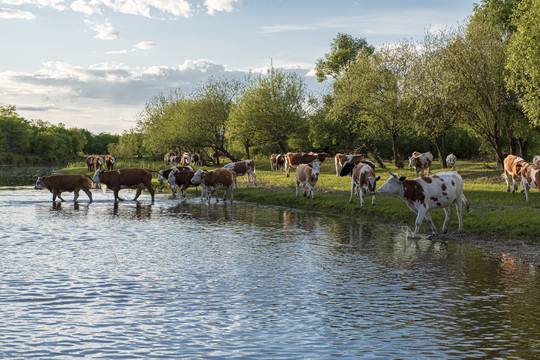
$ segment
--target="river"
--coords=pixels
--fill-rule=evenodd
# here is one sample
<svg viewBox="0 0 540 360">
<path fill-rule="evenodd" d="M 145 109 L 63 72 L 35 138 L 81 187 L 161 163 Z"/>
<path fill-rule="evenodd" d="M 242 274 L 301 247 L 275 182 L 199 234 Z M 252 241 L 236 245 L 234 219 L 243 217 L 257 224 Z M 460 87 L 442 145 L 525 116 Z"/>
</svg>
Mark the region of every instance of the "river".
<svg viewBox="0 0 540 360">
<path fill-rule="evenodd" d="M 199 199 L 190 198 L 184 203 L 159 193 L 153 205 L 146 193 L 136 202 L 114 203 L 112 193 L 93 189 L 94 202 L 89 204 L 83 192 L 75 205 L 70 194 L 64 194 L 66 202 L 53 204 L 50 192 L 20 187 L 0 187 L 0 358 L 211 358 L 218 359 L 241 358 L 274 359 L 319 358 L 400 359 L 532 359 L 540 357 L 540 273 L 537 267 L 520 263 L 508 255 L 490 252 L 477 247 L 419 239 L 411 240 L 399 229 L 313 213 L 241 203 L 201 204 Z"/>
</svg>

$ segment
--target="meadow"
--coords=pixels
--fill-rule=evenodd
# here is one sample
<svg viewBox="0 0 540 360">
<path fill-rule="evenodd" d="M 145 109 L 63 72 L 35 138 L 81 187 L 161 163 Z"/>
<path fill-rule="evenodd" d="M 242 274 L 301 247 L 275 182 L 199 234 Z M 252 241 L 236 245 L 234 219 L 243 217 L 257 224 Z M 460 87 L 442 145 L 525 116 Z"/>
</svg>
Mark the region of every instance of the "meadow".
<svg viewBox="0 0 540 360">
<path fill-rule="evenodd" d="M 288 179 L 284 172 L 273 172 L 267 159 L 256 159 L 257 186 L 247 187 L 247 180 L 245 176 L 238 178 L 238 188 L 234 194 L 235 200 L 300 209 L 332 214 L 370 222 L 381 222 L 414 229 L 415 215 L 402 200 L 394 196 L 388 197 L 376 195 L 376 206 L 371 206 L 371 196 L 365 197 L 366 205 L 361 208 L 359 197 L 355 196 L 349 204 L 351 182 L 350 177 L 336 177 L 333 158 L 328 158 L 322 165 L 314 200 L 295 195 L 294 170 L 291 170 L 291 175 Z M 530 189 L 530 204 L 525 203 L 524 193 L 507 193 L 502 169 L 496 169 L 495 162 L 458 160 L 456 169 L 464 180 L 464 193 L 470 205 L 470 211 L 463 214 L 464 231 L 463 236 L 471 235 L 486 240 L 502 241 L 511 240 L 522 240 L 532 243 L 540 242 L 538 231 L 540 227 L 540 192 L 536 189 Z M 169 168 L 161 161 L 154 161 L 142 159 L 117 159 L 116 168 L 130 167 L 134 166 L 157 170 Z M 390 161 L 385 161 L 386 170 L 376 166 L 376 174 L 382 176 L 376 186 L 381 186 L 389 177 L 388 170 L 411 179 L 415 177 L 415 171 L 406 167 L 398 170 Z M 82 158 L 80 162 L 72 163 L 60 171 L 64 173 L 83 173 L 91 175 Z M 444 219 L 444 210 L 434 210 L 431 215 L 436 225 L 440 230 Z M 450 234 L 457 233 L 457 214 L 453 206 L 454 211 L 449 229 Z M 427 235 L 431 233 L 429 225 L 424 219 L 420 233 Z M 160 191 L 156 175 L 152 181 L 160 193 L 171 193 L 165 185 Z M 432 173 L 446 170 L 437 162 L 433 162 Z M 196 197 L 201 194 L 192 188 L 188 190 L 188 197 Z M 204 166 L 208 171 L 216 167 Z"/>
</svg>

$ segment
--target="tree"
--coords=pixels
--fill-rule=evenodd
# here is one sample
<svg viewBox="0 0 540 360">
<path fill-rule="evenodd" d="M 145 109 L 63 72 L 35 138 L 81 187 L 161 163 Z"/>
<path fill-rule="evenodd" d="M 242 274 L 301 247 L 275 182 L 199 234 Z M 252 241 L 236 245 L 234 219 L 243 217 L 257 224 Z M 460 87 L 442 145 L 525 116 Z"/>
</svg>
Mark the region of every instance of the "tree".
<svg viewBox="0 0 540 360">
<path fill-rule="evenodd" d="M 143 137 L 141 133 L 136 132 L 136 130 L 132 129 L 131 130 L 123 132 L 119 139 L 118 143 L 112 143 L 108 145 L 108 153 L 116 157 L 123 157 L 125 158 L 135 156 L 138 158 L 142 158 L 142 141 Z"/>
<path fill-rule="evenodd" d="M 347 34 L 338 33 L 338 34 L 331 44 L 331 52 L 326 54 L 323 58 L 317 60 L 315 68 L 317 80 L 321 82 L 325 80 L 327 76 L 331 76 L 335 79 L 338 79 L 347 69 L 351 65 L 356 62 L 357 55 L 361 52 L 367 55 L 371 55 L 375 52 L 375 48 L 367 43 L 366 38 L 355 38 Z"/>
<path fill-rule="evenodd" d="M 540 0 L 522 0 L 512 19 L 512 25 L 517 29 L 511 38 L 508 50 L 508 59 L 506 65 L 509 72 L 507 77 L 510 88 L 522 95 L 520 101 L 529 120 L 535 125 L 540 125 L 540 41 L 539 43 L 540 33 Z"/>
<path fill-rule="evenodd" d="M 247 85 L 246 89 L 234 108 L 229 125 L 231 129 L 238 129 L 245 125 L 247 129 L 245 135 L 253 134 L 257 143 L 269 143 L 276 144 L 281 152 L 285 154 L 288 150 L 288 140 L 298 131 L 307 127 L 307 109 L 309 105 L 306 87 L 301 77 L 294 73 L 288 73 L 270 66 L 266 76 L 261 75 Z"/>
<path fill-rule="evenodd" d="M 5 152 L 5 153 L 22 154 L 28 153 L 30 149 L 31 127 L 30 123 L 26 120 L 18 115 L 16 111 L 16 107 L 12 105 L 8 105 L 6 106 L 0 106 L 0 153 Z"/>
</svg>

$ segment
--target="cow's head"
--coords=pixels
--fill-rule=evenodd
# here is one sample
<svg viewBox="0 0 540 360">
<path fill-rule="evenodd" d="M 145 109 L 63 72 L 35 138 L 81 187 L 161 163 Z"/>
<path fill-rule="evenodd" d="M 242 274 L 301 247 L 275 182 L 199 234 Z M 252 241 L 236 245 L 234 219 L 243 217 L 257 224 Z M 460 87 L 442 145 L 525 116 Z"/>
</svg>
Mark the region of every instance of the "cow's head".
<svg viewBox="0 0 540 360">
<path fill-rule="evenodd" d="M 397 194 L 403 189 L 403 185 L 402 184 L 405 179 L 405 177 L 403 177 L 399 178 L 397 174 L 393 173 L 390 173 L 390 177 L 385 184 L 382 185 L 377 191 L 379 194 L 384 195 L 388 195 Z"/>
<path fill-rule="evenodd" d="M 370 195 L 375 195 L 376 189 L 376 182 L 380 180 L 380 176 L 376 176 L 378 177 L 370 177 L 367 179 L 368 183 L 368 187 L 370 192 Z"/>
<path fill-rule="evenodd" d="M 203 176 L 206 170 L 204 170 L 200 169 L 196 171 L 191 180 L 191 183 L 195 185 L 197 185 L 201 184 L 203 180 Z"/>
<path fill-rule="evenodd" d="M 320 173 L 320 162 L 317 160 L 316 160 L 311 163 L 311 166 L 313 170 L 313 175 L 315 179 L 316 180 L 317 180 Z"/>
<path fill-rule="evenodd" d="M 344 164 L 341 170 L 340 175 L 342 177 L 347 175 L 352 174 L 353 170 L 356 165 L 357 164 L 348 163 L 348 162 Z"/>
<path fill-rule="evenodd" d="M 37 190 L 41 190 L 46 188 L 43 182 L 43 181 L 45 178 L 45 176 L 41 177 L 38 177 L 38 178 L 35 185 L 35 189 Z"/>
<path fill-rule="evenodd" d="M 94 176 L 92 177 L 92 181 L 95 183 L 100 183 L 100 179 L 102 171 L 98 169 L 97 171 L 96 169 Z"/>
<path fill-rule="evenodd" d="M 409 168 L 411 168 L 415 167 L 417 158 L 413 156 L 412 156 L 410 157 L 409 158 L 409 165 L 408 163 Z"/>
</svg>

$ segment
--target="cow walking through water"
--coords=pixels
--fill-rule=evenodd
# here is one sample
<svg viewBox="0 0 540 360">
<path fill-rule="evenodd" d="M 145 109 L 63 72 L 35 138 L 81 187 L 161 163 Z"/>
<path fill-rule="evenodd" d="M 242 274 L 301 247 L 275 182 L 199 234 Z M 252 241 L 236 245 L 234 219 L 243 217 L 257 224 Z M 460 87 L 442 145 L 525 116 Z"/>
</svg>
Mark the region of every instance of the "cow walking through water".
<svg viewBox="0 0 540 360">
<path fill-rule="evenodd" d="M 125 168 L 120 170 L 110 171 L 95 170 L 96 171 L 92 179 L 95 183 L 103 183 L 114 192 L 114 197 L 115 201 L 124 201 L 119 196 L 119 190 L 127 188 L 136 188 L 137 190 L 133 201 L 137 200 L 141 193 L 142 189 L 146 188 L 150 192 L 153 204 L 154 200 L 154 190 L 151 183 L 152 177 L 151 171 L 143 168 Z"/>
<path fill-rule="evenodd" d="M 207 196 L 208 202 L 209 204 L 212 196 L 215 195 L 216 203 L 219 202 L 218 196 L 216 192 L 217 189 L 225 189 L 223 201 L 226 201 L 228 189 L 230 193 L 230 202 L 233 203 L 234 190 L 236 183 L 236 173 L 232 170 L 224 168 L 219 168 L 211 171 L 207 171 L 200 169 L 195 173 L 191 180 L 192 184 L 196 185 L 201 184 L 202 186 L 201 200 L 204 200 L 204 196 Z"/>
<path fill-rule="evenodd" d="M 422 222 L 425 217 L 431 226 L 433 235 L 437 235 L 437 229 L 430 215 L 431 210 L 440 208 L 444 209 L 446 215 L 442 229 L 442 233 L 446 233 L 448 228 L 452 211 L 451 205 L 455 204 L 458 214 L 459 228 L 459 232 L 463 231 L 462 218 L 462 204 L 466 204 L 467 212 L 469 205 L 463 193 L 463 180 L 457 172 L 440 172 L 433 175 L 409 180 L 394 173 L 390 173 L 390 179 L 378 189 L 378 193 L 382 195 L 396 195 L 402 199 L 412 211 L 417 214 L 415 225 L 414 236 L 418 234 Z"/>
<path fill-rule="evenodd" d="M 74 202 L 78 200 L 80 190 L 83 190 L 86 194 L 92 203 L 92 193 L 90 192 L 88 180 L 91 179 L 89 175 L 71 174 L 56 174 L 58 175 L 43 176 L 38 178 L 34 188 L 38 190 L 47 189 L 53 194 L 52 202 L 56 201 L 57 196 L 61 201 L 65 201 L 61 196 L 62 192 L 74 192 Z"/>
</svg>

